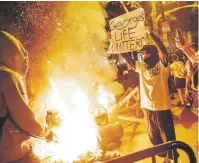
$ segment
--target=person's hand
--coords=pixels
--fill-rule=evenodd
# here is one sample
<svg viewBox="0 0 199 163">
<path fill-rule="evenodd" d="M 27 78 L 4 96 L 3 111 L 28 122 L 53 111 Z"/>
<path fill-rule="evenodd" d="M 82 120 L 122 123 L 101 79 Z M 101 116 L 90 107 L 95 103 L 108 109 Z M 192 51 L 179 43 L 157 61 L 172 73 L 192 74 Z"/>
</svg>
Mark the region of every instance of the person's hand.
<svg viewBox="0 0 199 163">
<path fill-rule="evenodd" d="M 54 132 L 49 130 L 49 132 L 45 137 L 46 142 L 50 143 L 50 142 L 54 141 L 56 136 Z"/>
<path fill-rule="evenodd" d="M 188 47 L 189 47 L 188 40 L 188 38 L 185 32 L 183 31 L 182 30 L 181 34 L 178 32 L 176 32 L 175 39 L 175 43 L 177 48 L 181 50 L 183 50 Z M 182 41 L 183 39 L 183 43 Z"/>
<path fill-rule="evenodd" d="M 147 33 L 148 35 L 153 31 L 152 28 L 152 26 L 148 23 L 150 22 L 145 21 L 145 25 L 146 29 L 145 27 L 146 31 L 146 35 Z"/>
<path fill-rule="evenodd" d="M 52 128 L 57 127 L 60 125 L 61 121 L 58 115 L 58 112 L 52 111 L 53 110 L 48 110 L 47 112 L 46 119 L 46 123 L 48 126 L 48 128 Z"/>
</svg>

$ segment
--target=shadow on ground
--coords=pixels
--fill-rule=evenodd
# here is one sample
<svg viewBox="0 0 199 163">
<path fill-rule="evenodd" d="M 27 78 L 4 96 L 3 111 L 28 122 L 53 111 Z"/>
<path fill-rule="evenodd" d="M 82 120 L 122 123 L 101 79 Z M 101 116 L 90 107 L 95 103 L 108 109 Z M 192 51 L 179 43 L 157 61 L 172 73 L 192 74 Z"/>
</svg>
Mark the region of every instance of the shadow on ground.
<svg viewBox="0 0 199 163">
<path fill-rule="evenodd" d="M 184 128 L 190 128 L 193 126 L 191 125 L 198 122 L 198 117 L 197 113 L 193 112 L 195 111 L 189 110 L 181 110 L 183 111 L 179 114 L 181 115 L 177 115 L 173 114 L 173 119 L 175 124 L 179 124 L 183 125 Z"/>
</svg>

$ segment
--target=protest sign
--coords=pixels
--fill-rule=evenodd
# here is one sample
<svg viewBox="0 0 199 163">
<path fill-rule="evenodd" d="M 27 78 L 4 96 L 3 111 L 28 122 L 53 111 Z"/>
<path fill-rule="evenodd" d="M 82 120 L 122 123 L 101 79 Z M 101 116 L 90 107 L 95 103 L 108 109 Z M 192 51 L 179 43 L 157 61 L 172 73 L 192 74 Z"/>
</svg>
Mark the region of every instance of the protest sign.
<svg viewBox="0 0 199 163">
<path fill-rule="evenodd" d="M 144 41 L 146 38 L 146 33 L 144 24 L 145 18 L 145 13 L 143 8 L 141 8 L 136 10 L 125 14 L 110 20 L 109 23 L 110 28 L 111 32 L 111 36 L 110 45 L 108 51 L 109 54 L 125 53 L 128 52 L 139 50 L 141 49 L 144 43 Z"/>
</svg>

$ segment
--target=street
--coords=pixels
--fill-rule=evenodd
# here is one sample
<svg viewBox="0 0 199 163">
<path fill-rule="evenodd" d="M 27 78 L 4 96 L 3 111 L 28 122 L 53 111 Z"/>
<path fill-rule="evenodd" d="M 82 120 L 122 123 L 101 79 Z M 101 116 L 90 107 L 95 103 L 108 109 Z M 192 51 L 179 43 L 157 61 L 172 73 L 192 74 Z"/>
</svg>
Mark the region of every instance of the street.
<svg viewBox="0 0 199 163">
<path fill-rule="evenodd" d="M 198 152 L 197 148 L 198 148 L 197 144 L 198 136 L 198 111 L 196 110 L 186 111 L 181 108 L 177 107 L 173 107 L 172 109 L 173 117 L 175 125 L 176 137 L 177 140 L 180 141 L 187 143 L 193 150 L 196 156 L 196 157 L 198 161 Z M 122 144 L 118 150 L 122 155 L 124 155 L 135 152 L 140 151 L 147 148 L 152 147 L 152 145 L 148 137 L 148 135 L 146 129 L 146 125 L 143 123 L 133 123 L 129 126 L 129 121 L 120 120 L 120 121 L 123 126 L 127 126 L 124 130 L 124 135 L 122 139 Z M 180 155 L 180 159 L 179 163 L 188 163 L 188 157 L 183 151 L 179 150 L 178 151 Z M 140 161 L 138 162 L 140 163 L 151 163 L 151 158 Z M 172 104 L 175 104 L 178 100 L 177 94 L 175 94 L 176 99 L 172 101 Z M 161 159 L 157 156 L 156 159 L 157 163 L 161 163 Z M 133 116 L 132 113 L 128 113 L 128 117 Z"/>
</svg>

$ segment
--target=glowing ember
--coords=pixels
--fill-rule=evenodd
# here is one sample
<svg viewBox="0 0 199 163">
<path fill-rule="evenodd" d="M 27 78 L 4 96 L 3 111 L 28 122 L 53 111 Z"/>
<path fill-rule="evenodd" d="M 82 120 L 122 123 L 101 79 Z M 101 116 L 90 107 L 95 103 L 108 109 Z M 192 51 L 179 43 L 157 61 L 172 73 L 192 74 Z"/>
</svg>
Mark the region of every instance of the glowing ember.
<svg viewBox="0 0 199 163">
<path fill-rule="evenodd" d="M 97 150 L 98 141 L 97 137 L 98 135 L 98 131 L 97 127 L 93 118 L 88 111 L 89 103 L 87 98 L 80 90 L 76 90 L 71 96 L 71 102 L 70 106 L 60 99 L 58 91 L 55 83 L 51 78 L 50 82 L 53 92 L 48 103 L 49 107 L 59 113 L 59 117 L 61 120 L 61 124 L 57 127 L 53 128 L 53 130 L 56 134 L 58 143 L 53 142 L 49 144 L 43 141 L 38 141 L 36 140 L 34 148 L 34 152 L 41 158 L 48 157 L 46 156 L 51 156 L 53 161 L 54 160 L 67 162 L 71 162 L 78 159 L 78 155 L 79 156 L 84 153 L 89 151 L 91 152 Z"/>
</svg>

